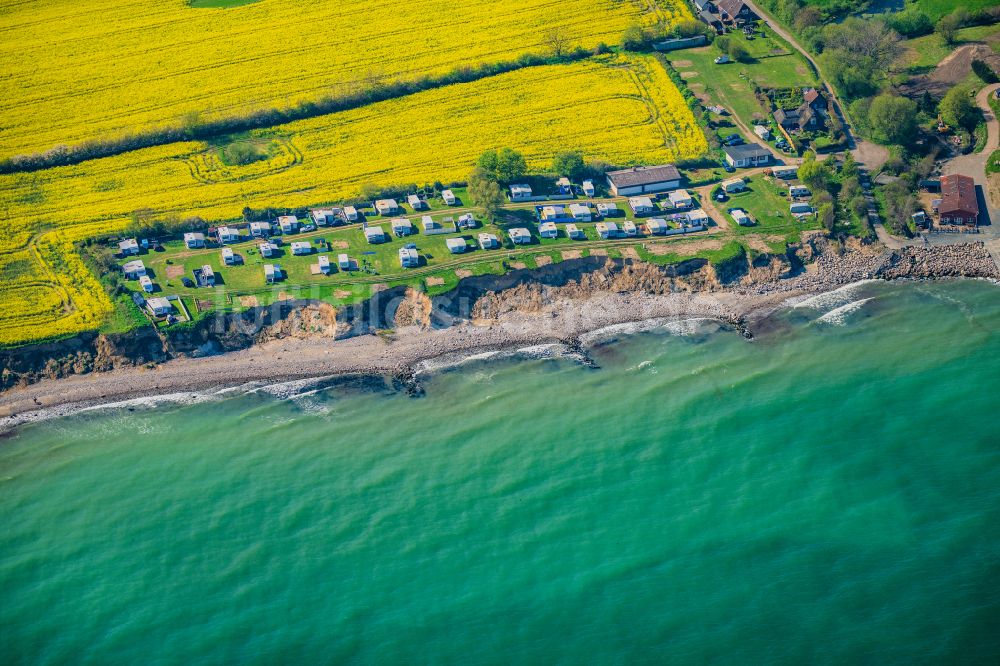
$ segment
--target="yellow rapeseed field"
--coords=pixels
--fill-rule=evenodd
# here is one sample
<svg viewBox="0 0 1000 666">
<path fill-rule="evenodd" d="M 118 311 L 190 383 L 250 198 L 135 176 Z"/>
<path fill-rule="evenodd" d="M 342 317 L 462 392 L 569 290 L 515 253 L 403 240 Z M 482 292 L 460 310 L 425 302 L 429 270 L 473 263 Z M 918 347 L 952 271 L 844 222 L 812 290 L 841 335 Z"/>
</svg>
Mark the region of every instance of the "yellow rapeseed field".
<svg viewBox="0 0 1000 666">
<path fill-rule="evenodd" d="M 0 98 L 0 157 L 45 150 L 54 146 L 180 123 L 195 112 L 204 119 L 234 115 L 261 108 L 280 107 L 365 86 L 372 78 L 403 79 L 446 72 L 457 66 L 510 59 L 522 53 L 548 51 L 550 30 L 560 30 L 571 46 L 595 47 L 599 42 L 617 43 L 626 26 L 691 17 L 684 0 L 520 0 L 516 2 L 432 0 L 267 0 L 228 9 L 193 8 L 182 0 L 0 0 L 0 60 L 3 64 L 3 94 Z"/>
<path fill-rule="evenodd" d="M 531 167 L 544 168 L 555 151 L 572 148 L 619 165 L 666 161 L 702 155 L 708 147 L 685 101 L 657 62 L 650 57 L 624 57 L 608 55 L 572 64 L 533 67 L 470 83 L 445 87 L 340 113 L 284 125 L 262 132 L 276 146 L 271 158 L 242 167 L 223 166 L 215 148 L 196 142 L 174 144 L 42 171 L 0 176 L 0 285 L 0 321 L 0 344 L 9 344 L 96 327 L 112 306 L 71 246 L 74 241 L 123 228 L 135 210 L 149 209 L 159 216 L 200 216 L 211 221 L 239 218 L 243 207 L 314 205 L 354 196 L 365 183 L 384 185 L 464 179 L 481 151 L 508 145 L 522 151 Z"/>
</svg>

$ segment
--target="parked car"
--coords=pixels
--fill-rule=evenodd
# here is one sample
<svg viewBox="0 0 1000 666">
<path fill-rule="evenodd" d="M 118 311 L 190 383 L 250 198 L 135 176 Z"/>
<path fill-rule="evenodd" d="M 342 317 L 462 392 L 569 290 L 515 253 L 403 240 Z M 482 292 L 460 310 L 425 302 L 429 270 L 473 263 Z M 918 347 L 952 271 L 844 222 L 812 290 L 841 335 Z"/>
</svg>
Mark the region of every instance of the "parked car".
<svg viewBox="0 0 1000 666">
<path fill-rule="evenodd" d="M 730 62 L 729 56 L 725 55 L 720 55 L 714 59 L 714 64 L 726 64 Z"/>
</svg>

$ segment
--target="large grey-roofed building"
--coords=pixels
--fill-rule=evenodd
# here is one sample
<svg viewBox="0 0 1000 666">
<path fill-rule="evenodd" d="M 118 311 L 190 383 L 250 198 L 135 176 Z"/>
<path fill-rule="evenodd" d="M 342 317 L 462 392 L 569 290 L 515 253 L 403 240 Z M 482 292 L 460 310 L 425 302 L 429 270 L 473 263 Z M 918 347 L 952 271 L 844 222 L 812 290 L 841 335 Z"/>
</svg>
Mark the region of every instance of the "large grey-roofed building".
<svg viewBox="0 0 1000 666">
<path fill-rule="evenodd" d="M 628 196 L 636 194 L 659 192 L 679 188 L 681 176 L 677 168 L 673 165 L 659 165 L 646 167 L 636 167 L 607 173 L 607 180 L 612 193 L 616 196 Z"/>
</svg>

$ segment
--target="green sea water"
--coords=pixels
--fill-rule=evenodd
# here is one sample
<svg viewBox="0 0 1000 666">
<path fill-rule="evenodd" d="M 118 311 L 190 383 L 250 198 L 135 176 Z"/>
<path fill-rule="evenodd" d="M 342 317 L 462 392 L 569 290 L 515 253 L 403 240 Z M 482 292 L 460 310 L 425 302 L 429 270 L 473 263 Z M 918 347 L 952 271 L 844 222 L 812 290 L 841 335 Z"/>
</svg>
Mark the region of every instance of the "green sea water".
<svg viewBox="0 0 1000 666">
<path fill-rule="evenodd" d="M 762 324 L 753 343 L 699 320 L 632 334 L 614 330 L 589 341 L 598 370 L 565 358 L 541 358 L 553 348 L 481 359 L 423 374 L 425 396 L 414 398 L 373 381 L 318 390 L 300 385 L 206 396 L 193 403 L 90 412 L 28 426 L 0 443 L 0 664 L 381 663 L 542 664 L 625 663 L 999 663 L 1000 624 L 1000 287 L 988 282 L 860 284 L 786 310 Z"/>
</svg>

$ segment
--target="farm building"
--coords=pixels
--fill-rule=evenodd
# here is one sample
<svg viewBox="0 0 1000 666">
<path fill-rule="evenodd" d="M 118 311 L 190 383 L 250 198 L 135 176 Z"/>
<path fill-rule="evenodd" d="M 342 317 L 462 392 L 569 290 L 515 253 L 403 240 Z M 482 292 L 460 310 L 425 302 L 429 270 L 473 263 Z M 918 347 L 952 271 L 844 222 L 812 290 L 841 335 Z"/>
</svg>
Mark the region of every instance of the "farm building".
<svg viewBox="0 0 1000 666">
<path fill-rule="evenodd" d="M 151 279 L 148 276 L 144 275 L 139 278 L 139 283 L 144 292 L 148 293 L 152 293 L 154 290 L 154 285 Z"/>
<path fill-rule="evenodd" d="M 451 206 L 456 204 L 457 200 L 452 190 L 446 189 L 441 192 L 442 199 L 446 205 Z"/>
<path fill-rule="evenodd" d="M 457 228 L 460 229 L 474 229 L 477 225 L 477 221 L 472 213 L 467 213 L 462 215 L 458 217 Z"/>
<path fill-rule="evenodd" d="M 221 226 L 217 228 L 217 233 L 219 240 L 219 242 L 224 244 L 229 243 L 235 243 L 240 241 L 241 237 L 239 229 L 235 227 Z"/>
<path fill-rule="evenodd" d="M 341 220 L 338 214 L 338 212 L 331 208 L 325 209 L 315 209 L 310 212 L 310 216 L 316 226 L 330 226 L 338 224 Z"/>
<path fill-rule="evenodd" d="M 423 209 L 427 207 L 426 202 L 419 197 L 419 196 L 415 194 L 407 195 L 407 202 L 411 207 L 415 211 Z"/>
<path fill-rule="evenodd" d="M 259 244 L 258 249 L 262 257 L 269 258 L 277 254 L 278 248 L 275 244 L 269 242 L 266 242 Z"/>
<path fill-rule="evenodd" d="M 375 209 L 377 210 L 378 214 L 383 216 L 394 215 L 398 213 L 399 209 L 397 202 L 393 199 L 380 199 L 375 202 Z"/>
<path fill-rule="evenodd" d="M 272 227 L 270 223 L 266 222 L 252 222 L 250 225 L 251 236 L 258 238 L 269 236 L 272 231 Z"/>
<path fill-rule="evenodd" d="M 382 228 L 378 226 L 368 226 L 364 228 L 364 234 L 367 242 L 373 244 L 385 242 L 386 238 Z"/>
<path fill-rule="evenodd" d="M 729 212 L 735 222 L 741 226 L 753 226 L 753 221 L 745 211 L 741 209 L 731 209 Z"/>
<path fill-rule="evenodd" d="M 202 266 L 198 274 L 199 286 L 207 287 L 215 285 L 216 279 L 213 268 L 207 264 Z"/>
<path fill-rule="evenodd" d="M 513 228 L 508 231 L 508 234 L 512 242 L 516 244 L 530 244 L 531 240 L 531 236 L 529 232 L 526 228 Z"/>
<path fill-rule="evenodd" d="M 439 222 L 434 220 L 430 215 L 426 215 L 422 217 L 422 227 L 425 232 L 440 229 L 443 227 Z"/>
<path fill-rule="evenodd" d="M 398 253 L 400 264 L 402 268 L 411 268 L 419 266 L 419 256 L 417 250 L 413 247 L 404 247 L 399 249 Z"/>
<path fill-rule="evenodd" d="M 150 311 L 155 316 L 164 316 L 170 314 L 173 309 L 172 305 L 168 299 L 164 297 L 157 297 L 146 300 L 146 304 Z"/>
<path fill-rule="evenodd" d="M 734 146 L 723 146 L 726 157 L 726 161 L 730 166 L 738 168 L 744 168 L 768 164 L 771 158 L 771 153 L 767 149 L 757 145 L 745 144 Z"/>
<path fill-rule="evenodd" d="M 312 253 L 312 247 L 310 243 L 302 241 L 303 242 L 292 242 L 290 246 L 293 255 L 307 255 Z"/>
<path fill-rule="evenodd" d="M 978 219 L 979 209 L 976 193 L 975 184 L 972 178 L 962 175 L 949 175 L 941 178 L 941 202 L 938 207 L 941 224 L 956 224 L 975 225 Z"/>
<path fill-rule="evenodd" d="M 728 180 L 722 182 L 722 189 L 727 193 L 743 192 L 746 188 L 746 183 L 741 177 Z"/>
<path fill-rule="evenodd" d="M 628 203 L 635 215 L 644 215 L 651 214 L 655 211 L 655 207 L 652 201 L 649 197 L 633 197 L 628 199 Z"/>
<path fill-rule="evenodd" d="M 510 200 L 514 202 L 521 201 L 530 201 L 533 195 L 532 192 L 532 188 L 526 184 L 515 184 L 510 186 Z"/>
<path fill-rule="evenodd" d="M 331 273 L 331 265 L 328 256 L 324 255 L 320 255 L 317 260 L 317 264 L 319 272 L 325 275 Z"/>
<path fill-rule="evenodd" d="M 226 247 L 222 250 L 221 255 L 224 265 L 234 265 L 236 262 L 236 256 L 231 248 Z"/>
<path fill-rule="evenodd" d="M 359 214 L 357 208 L 354 206 L 346 206 L 343 210 L 343 215 L 346 221 L 351 222 L 357 221 L 359 218 Z"/>
<path fill-rule="evenodd" d="M 189 249 L 205 248 L 205 234 L 200 232 L 188 232 L 184 234 L 183 239 L 185 246 Z"/>
<path fill-rule="evenodd" d="M 566 225 L 565 230 L 568 238 L 575 240 L 581 240 L 585 239 L 585 235 L 583 231 L 575 224 L 571 223 Z"/>
<path fill-rule="evenodd" d="M 677 188 L 680 184 L 680 173 L 674 165 L 658 165 L 660 166 L 638 167 L 606 173 L 609 188 L 614 196 L 628 196 L 638 194 L 661 192 Z"/>
<path fill-rule="evenodd" d="M 690 208 L 693 204 L 693 200 L 690 194 L 685 190 L 677 190 L 669 193 L 669 199 L 673 208 L 685 209 Z"/>
<path fill-rule="evenodd" d="M 299 229 L 299 222 L 296 216 L 292 215 L 287 215 L 285 216 L 279 216 L 277 220 L 279 226 L 283 234 L 289 234 L 297 232 Z"/>
<path fill-rule="evenodd" d="M 346 253 L 339 253 L 337 262 L 339 268 L 343 270 L 350 270 L 351 266 L 351 260 Z"/>
<path fill-rule="evenodd" d="M 481 249 L 485 250 L 498 248 L 500 244 L 498 238 L 494 234 L 486 233 L 480 233 L 478 236 L 478 242 Z"/>
<path fill-rule="evenodd" d="M 620 210 L 615 202 L 603 202 L 596 205 L 598 213 L 601 217 L 615 217 L 622 214 Z"/>
<path fill-rule="evenodd" d="M 584 180 L 582 184 L 582 189 L 585 195 L 585 196 L 592 197 L 595 195 L 596 189 L 592 180 Z"/>
<path fill-rule="evenodd" d="M 139 244 L 135 238 L 131 238 L 119 242 L 119 250 L 123 256 L 139 255 Z"/>
<path fill-rule="evenodd" d="M 622 231 L 626 236 L 633 237 L 637 235 L 638 229 L 635 223 L 631 220 L 625 220 L 622 225 Z"/>
<path fill-rule="evenodd" d="M 811 205 L 807 203 L 803 202 L 795 202 L 790 205 L 790 213 L 797 216 L 804 215 L 810 215 L 813 211 Z"/>
<path fill-rule="evenodd" d="M 464 239 L 459 237 L 446 238 L 446 243 L 447 249 L 454 254 L 463 253 L 467 249 L 467 245 Z"/>
<path fill-rule="evenodd" d="M 709 217 L 703 209 L 699 208 L 687 212 L 685 216 L 689 224 L 696 226 L 701 225 L 707 225 L 709 221 Z"/>
<path fill-rule="evenodd" d="M 668 225 L 665 219 L 659 218 L 650 218 L 646 223 L 651 234 L 661 235 L 666 233 L 668 229 Z"/>
<path fill-rule="evenodd" d="M 610 222 L 599 222 L 596 226 L 596 230 L 600 239 L 605 239 L 616 238 L 619 234 L 617 224 Z"/>
<path fill-rule="evenodd" d="M 134 260 L 128 262 L 123 265 L 123 272 L 126 279 L 134 280 L 146 275 L 146 270 L 144 264 L 141 260 Z"/>
<path fill-rule="evenodd" d="M 391 221 L 391 228 L 394 235 L 398 237 L 407 236 L 414 233 L 414 229 L 410 220 L 406 218 L 393 218 Z"/>
<path fill-rule="evenodd" d="M 540 238 L 556 238 L 558 235 L 558 230 L 557 225 L 553 222 L 542 222 L 538 228 Z"/>
<path fill-rule="evenodd" d="M 282 271 L 280 265 L 274 264 L 265 264 L 264 269 L 265 283 L 273 283 L 282 279 Z"/>
<path fill-rule="evenodd" d="M 807 197 L 811 196 L 810 190 L 806 186 L 800 185 L 791 185 L 789 188 L 789 196 L 798 198 L 799 197 Z"/>
<path fill-rule="evenodd" d="M 592 212 L 590 206 L 585 204 L 574 203 L 569 206 L 570 213 L 575 221 L 582 222 L 590 222 L 592 219 Z"/>
</svg>

